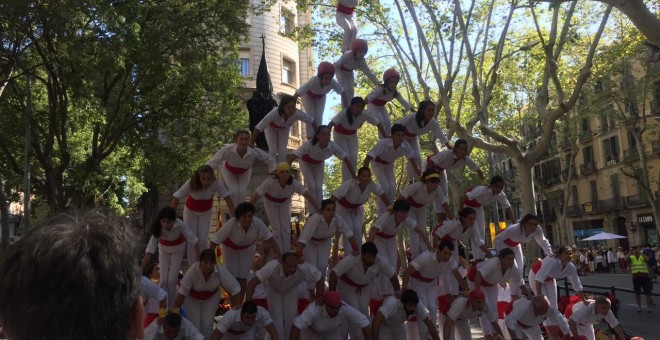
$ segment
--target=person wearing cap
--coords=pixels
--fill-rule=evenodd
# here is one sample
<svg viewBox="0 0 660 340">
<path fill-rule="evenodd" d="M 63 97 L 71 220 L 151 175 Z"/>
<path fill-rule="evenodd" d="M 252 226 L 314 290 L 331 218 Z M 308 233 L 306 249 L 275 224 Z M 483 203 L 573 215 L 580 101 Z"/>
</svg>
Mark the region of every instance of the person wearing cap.
<svg viewBox="0 0 660 340">
<path fill-rule="evenodd" d="M 553 324 L 558 325 L 562 331 L 564 340 L 571 340 L 569 325 L 557 309 L 551 307 L 547 297 L 538 295 L 531 299 L 519 299 L 515 301 L 511 312 L 505 319 L 505 324 L 512 336 L 517 331 L 524 333 L 529 340 L 543 340 L 542 332 L 539 325 L 547 319 L 552 320 Z"/>
<path fill-rule="evenodd" d="M 337 203 L 336 210 L 337 215 L 341 216 L 351 229 L 358 244 L 362 243 L 363 228 L 364 220 L 364 209 L 363 205 L 368 201 L 372 194 L 378 196 L 385 206 L 391 205 L 381 186 L 371 180 L 371 170 L 367 167 L 361 167 L 357 172 L 357 178 L 345 180 L 331 195 L 331 199 Z M 343 244 L 349 244 L 348 238 L 344 237 Z"/>
<path fill-rule="evenodd" d="M 430 317 L 434 325 L 437 323 L 438 298 L 438 291 L 437 280 L 443 275 L 452 275 L 463 291 L 467 291 L 468 287 L 457 269 L 458 265 L 456 261 L 452 259 L 452 253 L 454 249 L 453 243 L 446 241 L 441 241 L 434 252 L 428 251 L 421 254 L 410 262 L 403 274 L 402 283 L 402 289 L 405 290 L 409 288 L 413 290 L 419 295 L 420 301 L 432 311 L 434 311 Z M 427 330 L 419 323 L 420 339 L 424 339 L 424 335 Z"/>
<path fill-rule="evenodd" d="M 356 178 L 355 171 L 355 164 L 349 160 L 346 153 L 334 142 L 330 140 L 330 128 L 326 125 L 320 125 L 317 129 L 312 139 L 305 142 L 291 154 L 287 158 L 289 165 L 296 159 L 300 159 L 300 170 L 305 180 L 306 185 L 311 195 L 315 198 L 316 202 L 320 202 L 323 198 L 323 186 L 325 174 L 325 161 L 334 155 L 345 164 L 352 178 Z M 308 201 L 307 210 L 313 213 L 311 202 Z"/>
<path fill-rule="evenodd" d="M 469 320 L 475 318 L 479 318 L 486 311 L 485 296 L 482 290 L 471 290 L 468 297 L 460 296 L 453 299 L 451 303 L 444 322 L 442 326 L 443 339 L 450 339 L 467 340 L 471 339 L 471 334 Z M 489 325 L 501 336 L 501 330 L 496 320 Z"/>
<path fill-rule="evenodd" d="M 206 338 L 197 329 L 193 323 L 189 320 L 176 313 L 168 313 L 163 319 L 162 323 L 154 321 L 144 330 L 144 340 L 203 340 Z"/>
<path fill-rule="evenodd" d="M 273 259 L 256 272 L 254 277 L 248 283 L 245 301 L 252 301 L 255 287 L 262 282 L 266 288 L 269 311 L 280 339 L 289 339 L 289 333 L 294 319 L 298 313 L 298 285 L 305 284 L 309 287 L 315 285 L 316 292 L 310 289 L 309 294 L 311 298 L 323 296 L 325 285 L 322 274 L 312 265 L 300 258 L 293 252 L 284 253 L 281 259 Z"/>
<path fill-rule="evenodd" d="M 361 334 L 363 338 L 369 340 L 373 339 L 369 319 L 353 307 L 343 302 L 339 293 L 335 291 L 327 291 L 323 297 L 322 304 L 310 304 L 299 316 L 295 318 L 291 327 L 288 340 L 298 340 L 301 334 L 303 339 L 320 340 L 334 340 L 346 338 L 346 330 L 352 327 L 361 329 Z"/>
<path fill-rule="evenodd" d="M 234 217 L 227 222 L 219 230 L 211 239 L 211 243 L 213 251 L 219 244 L 221 247 L 224 267 L 237 279 L 241 287 L 241 296 L 243 296 L 256 247 L 255 243 L 258 241 L 269 244 L 275 258 L 279 257 L 281 253 L 280 249 L 272 234 L 264 222 L 258 218 L 254 216 L 255 209 L 254 205 L 248 202 L 243 202 L 238 205 L 235 211 Z"/>
<path fill-rule="evenodd" d="M 337 70 L 335 75 L 338 82 L 347 92 L 347 98 L 353 98 L 354 94 L 355 81 L 354 70 L 360 69 L 365 76 L 376 86 L 379 84 L 379 80 L 370 69 L 365 61 L 365 57 L 368 51 L 368 45 L 366 40 L 360 39 L 356 39 L 351 42 L 350 50 L 345 51 L 339 59 L 334 65 Z"/>
<path fill-rule="evenodd" d="M 277 164 L 274 175 L 267 177 L 262 184 L 257 187 L 249 202 L 255 204 L 260 198 L 264 197 L 264 209 L 272 230 L 275 241 L 278 245 L 279 249 L 286 252 L 291 250 L 291 218 L 292 196 L 296 193 L 303 196 L 316 211 L 320 211 L 319 203 L 307 189 L 290 174 L 290 165 L 286 162 L 281 162 Z"/>
<path fill-rule="evenodd" d="M 174 302 L 173 311 L 178 312 L 183 305 L 187 317 L 204 336 L 206 339 L 210 336 L 213 330 L 213 318 L 221 299 L 221 287 L 230 295 L 231 304 L 235 307 L 240 305 L 242 301 L 241 287 L 237 280 L 224 267 L 216 265 L 216 258 L 214 253 L 211 249 L 206 249 L 200 253 L 200 261 L 191 265 L 184 276 Z"/>
<path fill-rule="evenodd" d="M 503 191 L 505 184 L 504 179 L 500 176 L 493 176 L 490 181 L 489 185 L 478 186 L 468 190 L 459 198 L 459 207 L 470 207 L 474 209 L 476 213 L 476 217 L 474 226 L 475 232 L 479 234 L 479 239 L 483 242 L 485 238 L 485 233 L 486 227 L 483 206 L 487 206 L 496 201 L 501 207 L 510 221 L 514 220 L 514 214 L 510 204 L 507 199 L 506 195 Z M 485 254 L 480 248 L 480 244 L 471 243 L 471 249 L 474 260 L 483 260 Z"/>
<path fill-rule="evenodd" d="M 386 104 L 396 98 L 406 111 L 410 111 L 414 112 L 414 109 L 410 103 L 403 98 L 397 90 L 397 86 L 400 79 L 400 73 L 392 67 L 384 72 L 383 77 L 383 84 L 377 87 L 367 96 L 367 100 L 370 111 L 375 113 L 386 131 L 389 130 L 392 124 L 389 114 L 385 106 Z M 379 137 L 383 138 L 386 136 L 382 135 Z"/>
<path fill-rule="evenodd" d="M 391 286 L 394 291 L 400 291 L 399 281 L 394 268 L 378 258 L 378 250 L 376 246 L 373 242 L 365 242 L 361 247 L 361 252 L 360 256 L 354 256 L 350 255 L 341 260 L 332 270 L 330 274 L 328 283 L 330 291 L 338 291 L 341 295 L 346 303 L 357 309 L 366 316 L 369 312 L 369 302 L 373 295 L 374 289 L 378 289 L 380 284 L 379 277 L 389 278 L 388 286 Z M 352 339 L 363 339 L 358 329 L 354 327 L 349 330 Z"/>
<path fill-rule="evenodd" d="M 343 108 L 349 107 L 349 99 L 345 90 L 337 81 L 333 79 L 335 74 L 335 68 L 332 63 L 324 61 L 319 64 L 317 70 L 317 75 L 313 76 L 304 84 L 296 90 L 294 97 L 301 98 L 302 104 L 306 113 L 312 117 L 317 125 L 322 124 L 326 100 L 326 94 L 332 91 L 336 92 L 341 98 L 341 103 Z M 307 130 L 308 134 L 312 131 L 317 131 L 311 124 L 307 124 Z"/>
<path fill-rule="evenodd" d="M 421 177 L 421 172 L 418 164 L 414 157 L 414 153 L 408 144 L 404 139 L 404 132 L 405 128 L 399 124 L 394 124 L 390 130 L 390 137 L 381 139 L 367 154 L 363 162 L 363 167 L 369 167 L 370 164 L 373 165 L 371 168 L 376 178 L 378 183 L 382 188 L 390 201 L 394 201 L 396 189 L 396 181 L 394 171 L 394 162 L 400 157 L 405 156 L 412 165 L 416 175 Z M 378 201 L 378 215 L 382 215 L 387 210 L 385 205 Z"/>
<path fill-rule="evenodd" d="M 289 95 L 282 95 L 279 105 L 268 113 L 254 128 L 251 139 L 251 146 L 255 147 L 258 136 L 262 131 L 265 135 L 269 150 L 268 153 L 278 162 L 286 161 L 288 141 L 291 126 L 299 120 L 311 125 L 312 129 L 307 131 L 314 131 L 321 122 L 315 122 L 314 117 L 296 108 L 297 98 Z"/>
<path fill-rule="evenodd" d="M 365 103 L 364 99 L 360 97 L 355 97 L 351 99 L 351 105 L 346 109 L 339 112 L 331 121 L 328 126 L 332 129 L 333 140 L 347 155 L 352 164 L 357 164 L 358 156 L 358 143 L 357 130 L 367 122 L 377 127 L 383 135 L 387 134 L 376 116 L 372 113 L 364 109 Z M 353 178 L 350 170 L 344 163 L 342 166 L 342 179 L 344 182 Z"/>
<path fill-rule="evenodd" d="M 385 298 L 372 322 L 372 327 L 374 340 L 398 340 L 407 338 L 406 331 L 404 324 L 407 320 L 417 320 L 417 322 L 422 323 L 426 326 L 432 339 L 439 340 L 439 335 L 434 325 L 429 316 L 429 311 L 424 304 L 420 302 L 417 293 L 413 290 L 408 289 L 402 292 L 400 299 L 393 296 Z"/>
<path fill-rule="evenodd" d="M 339 237 L 341 234 L 350 241 L 353 256 L 359 255 L 359 247 L 352 230 L 343 220 L 343 219 L 335 214 L 336 203 L 330 199 L 326 199 L 321 202 L 321 213 L 312 215 L 307 221 L 299 236 L 296 248 L 296 253 L 300 256 L 304 255 L 305 260 L 313 265 L 321 272 L 324 277 L 328 267 L 332 240 L 334 237 L 334 246 L 332 250 L 333 257 L 337 257 L 338 253 Z"/>
<path fill-rule="evenodd" d="M 619 322 L 611 310 L 611 302 L 609 298 L 599 295 L 593 300 L 586 300 L 582 303 L 577 303 L 572 306 L 572 313 L 569 318 L 568 322 L 571 332 L 574 336 L 580 335 L 585 337 L 585 340 L 595 340 L 595 334 L 593 324 L 605 320 L 616 333 L 619 340 L 625 340 L 626 338 Z"/>
<path fill-rule="evenodd" d="M 454 218 L 449 206 L 446 194 L 439 188 L 440 176 L 434 169 L 429 169 L 423 173 L 421 181 L 415 182 L 408 185 L 400 191 L 398 199 L 407 201 L 410 206 L 410 213 L 419 226 L 427 226 L 428 213 L 427 206 L 436 202 L 444 208 L 450 218 Z M 426 250 L 432 248 L 431 243 L 427 235 L 425 239 L 420 239 L 418 234 L 412 232 L 409 236 L 409 244 L 413 259 Z"/>
<path fill-rule="evenodd" d="M 356 22 L 354 18 L 354 12 L 360 0 L 339 0 L 336 9 L 336 23 L 342 28 L 343 32 L 341 51 L 343 52 L 348 50 L 351 46 L 352 42 L 356 39 L 358 31 Z"/>
<path fill-rule="evenodd" d="M 278 334 L 270 315 L 264 308 L 257 306 L 253 301 L 246 301 L 242 306 L 240 310 L 236 309 L 232 309 L 226 312 L 220 320 L 209 339 L 214 340 L 254 340 L 256 336 L 256 330 L 260 328 L 264 329 L 269 335 L 271 340 L 278 340 Z"/>
<path fill-rule="evenodd" d="M 641 303 L 641 294 L 643 289 L 646 298 L 646 306 L 648 313 L 652 313 L 650 309 L 653 304 L 651 294 L 653 288 L 649 274 L 649 271 L 646 263 L 649 258 L 641 252 L 642 246 L 633 246 L 627 260 L 631 264 L 630 270 L 632 275 L 633 285 L 636 301 L 638 308 L 637 312 L 640 313 L 643 311 Z"/>
<path fill-rule="evenodd" d="M 468 145 L 466 140 L 462 139 L 457 139 L 452 148 L 446 149 L 426 158 L 422 163 L 424 169 L 433 168 L 439 173 L 441 177 L 440 186 L 447 196 L 448 194 L 448 189 L 447 170 L 460 169 L 466 166 L 477 173 L 483 184 L 488 185 L 488 180 L 480 168 L 468 155 Z M 446 218 L 442 206 L 434 204 L 434 209 L 438 216 L 438 220 L 441 221 Z"/>
<path fill-rule="evenodd" d="M 220 167 L 223 182 L 229 192 L 229 196 L 234 204 L 236 204 L 246 201 L 246 190 L 251 178 L 253 165 L 258 160 L 262 162 L 268 166 L 269 171 L 274 171 L 276 164 L 275 158 L 259 148 L 254 148 L 250 147 L 250 133 L 245 130 L 239 130 L 234 134 L 235 143 L 227 144 L 215 153 L 213 157 L 206 163 L 213 168 Z"/>
</svg>

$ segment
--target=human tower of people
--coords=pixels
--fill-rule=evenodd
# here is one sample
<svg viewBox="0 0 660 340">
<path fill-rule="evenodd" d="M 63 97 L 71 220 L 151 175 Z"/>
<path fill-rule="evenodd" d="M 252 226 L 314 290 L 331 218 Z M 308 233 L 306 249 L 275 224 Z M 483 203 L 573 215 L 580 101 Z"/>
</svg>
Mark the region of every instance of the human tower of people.
<svg viewBox="0 0 660 340">
<path fill-rule="evenodd" d="M 486 338 L 517 338 L 542 339 L 540 323 L 553 338 L 595 338 L 591 321 L 605 318 L 623 339 L 623 335 L 606 299 L 576 304 L 575 318 L 567 319 L 558 312 L 556 279 L 568 277 L 581 296 L 582 287 L 571 258 L 571 249 L 563 246 L 553 249 L 543 233 L 537 217 L 529 213 L 495 236 L 496 256 L 491 257 L 486 247 L 484 206 L 498 201 L 510 222 L 516 219 L 503 190 L 505 182 L 499 175 L 488 180 L 468 154 L 468 143 L 460 138 L 451 145 L 434 117 L 436 108 L 431 100 L 423 100 L 415 110 L 396 89 L 401 75 L 394 69 L 385 70 L 380 84 L 365 62 L 368 44 L 357 36 L 353 12 L 358 0 L 339 0 L 336 20 L 345 31 L 341 56 L 336 63 L 321 62 L 315 75 L 292 95 L 283 95 L 279 104 L 258 123 L 253 132 L 237 131 L 234 143 L 225 145 L 174 194 L 171 205 L 160 210 L 152 226 L 152 234 L 142 262 L 145 287 L 158 285 L 147 307 L 146 327 L 166 327 L 168 314 L 185 313 L 188 330 L 197 329 L 205 339 L 253 339 L 267 335 L 272 339 L 344 339 L 348 333 L 351 339 L 471 339 L 468 319 L 478 317 Z M 448 203 L 447 171 L 466 166 L 475 171 L 484 182 L 461 195 L 456 217 Z M 327 198 L 323 199 L 324 162 L 333 155 L 342 161 L 343 184 Z M 290 224 L 293 192 L 304 196 L 310 217 L 293 245 Z M 367 122 L 377 127 L 381 138 L 370 150 L 362 163 L 358 164 L 358 129 Z M 533 265 L 529 275 L 531 293 L 523 279 L 524 261 L 521 244 L 535 239 L 547 257 Z M 215 194 L 225 200 L 232 216 L 208 242 Z M 299 120 L 305 122 L 314 136 L 289 155 L 287 149 L 290 125 Z M 246 202 L 247 188 L 256 160 L 267 164 L 271 173 Z M 332 90 L 341 95 L 343 110 L 322 126 L 326 95 Z M 359 69 L 377 86 L 365 99 L 354 96 L 354 69 Z M 430 133 L 447 148 L 422 161 L 419 136 Z M 400 258 L 397 240 L 405 227 L 412 258 L 399 281 Z M 408 161 L 408 185 L 396 194 L 394 162 L 402 156 Z M 364 205 L 373 193 L 378 199 L 377 220 L 364 231 Z M 392 124 L 385 104 L 395 99 L 411 113 Z M 223 288 L 232 306 L 214 328 L 214 319 Z M 504 322 L 498 319 L 498 305 L 504 292 L 513 303 Z M 291 164 L 298 159 L 305 186 L 290 175 Z M 186 248 L 190 267 L 178 286 L 178 275 Z M 471 249 L 472 265 L 457 255 L 459 243 Z M 268 224 L 255 216 L 255 203 L 262 198 Z M 253 146 L 261 132 L 267 137 L 268 153 Z M 430 227 L 426 211 L 432 206 L 440 223 Z M 182 221 L 177 218 L 175 208 L 185 199 Z M 215 248 L 221 246 L 223 265 L 216 264 Z M 338 254 L 340 237 L 347 254 L 340 260 Z M 158 267 L 148 263 L 158 247 Z M 302 101 L 304 112 L 296 108 L 298 98 Z M 215 168 L 220 168 L 221 180 L 215 179 Z"/>
</svg>

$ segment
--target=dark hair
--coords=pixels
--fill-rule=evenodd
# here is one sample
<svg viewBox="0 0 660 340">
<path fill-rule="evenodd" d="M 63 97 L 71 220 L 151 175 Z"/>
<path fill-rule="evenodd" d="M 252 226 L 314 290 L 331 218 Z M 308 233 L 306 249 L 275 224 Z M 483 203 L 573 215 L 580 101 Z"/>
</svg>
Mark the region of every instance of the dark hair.
<svg viewBox="0 0 660 340">
<path fill-rule="evenodd" d="M 363 166 L 358 169 L 357 173 L 358 177 L 362 172 L 367 171 L 371 174 L 371 171 L 369 167 Z"/>
<path fill-rule="evenodd" d="M 425 126 L 424 121 L 424 112 L 429 105 L 435 105 L 433 101 L 429 100 L 424 100 L 419 103 L 419 104 L 417 112 L 415 114 L 415 119 L 417 124 L 419 128 L 421 128 Z"/>
<path fill-rule="evenodd" d="M 454 148 L 455 148 L 461 145 L 468 145 L 467 141 L 464 139 L 457 139 L 454 144 Z"/>
<path fill-rule="evenodd" d="M 148 278 L 151 278 L 151 275 L 154 269 L 159 263 L 156 261 L 151 261 L 146 265 L 142 275 Z"/>
<path fill-rule="evenodd" d="M 405 132 L 405 128 L 403 125 L 396 123 L 391 127 L 390 131 L 392 136 L 395 132 Z"/>
<path fill-rule="evenodd" d="M 210 249 L 205 249 L 200 252 L 199 261 L 199 262 L 204 261 L 212 261 L 210 262 L 216 263 L 216 257 L 214 252 Z"/>
<path fill-rule="evenodd" d="M 364 105 L 365 104 L 365 100 L 361 97 L 355 97 L 351 99 L 350 106 L 346 110 L 347 119 L 350 125 L 353 125 L 354 120 L 353 113 L 351 107 L 354 105 L 359 103 Z"/>
<path fill-rule="evenodd" d="M 502 258 L 510 255 L 514 255 L 514 253 L 512 249 L 508 248 L 504 248 L 498 252 L 498 257 Z"/>
<path fill-rule="evenodd" d="M 447 248 L 452 251 L 454 250 L 454 243 L 446 240 L 442 240 L 438 245 L 438 250 L 442 250 L 446 248 Z"/>
<path fill-rule="evenodd" d="M 182 317 L 177 313 L 168 313 L 164 319 L 164 325 L 174 328 L 180 328 L 182 323 Z"/>
<path fill-rule="evenodd" d="M 295 103 L 297 99 L 293 96 L 285 94 L 281 96 L 281 98 L 280 102 L 278 106 L 278 114 L 283 117 L 285 107 L 290 103 L 293 102 Z"/>
<path fill-rule="evenodd" d="M 321 202 L 321 210 L 325 209 L 326 206 L 330 204 L 335 205 L 335 202 L 331 199 L 323 199 Z"/>
<path fill-rule="evenodd" d="M 500 183 L 504 185 L 505 183 L 505 182 L 502 176 L 496 175 L 497 176 L 493 176 L 490 181 L 490 185 L 498 184 Z"/>
<path fill-rule="evenodd" d="M 252 301 L 248 301 L 244 302 L 241 308 L 241 314 L 250 314 L 248 315 L 256 314 L 258 311 L 257 305 Z"/>
<path fill-rule="evenodd" d="M 476 211 L 471 207 L 465 207 L 458 211 L 459 218 L 463 219 L 468 217 L 469 215 L 474 214 L 476 215 Z"/>
<path fill-rule="evenodd" d="M 134 306 L 140 293 L 140 270 L 135 259 L 139 237 L 126 219 L 98 210 L 84 212 L 72 212 L 59 214 L 30 229 L 25 236 L 8 247 L 0 258 L 0 308 L 0 323 L 4 326 L 7 337 L 11 339 L 124 339 L 129 333 Z"/>
<path fill-rule="evenodd" d="M 243 215 L 250 212 L 254 214 L 255 210 L 255 209 L 254 205 L 249 202 L 241 202 L 236 206 L 234 215 L 236 219 L 240 218 Z"/>
<path fill-rule="evenodd" d="M 286 252 L 282 254 L 282 263 L 287 262 L 285 261 L 289 258 L 292 257 L 298 258 L 297 254 L 294 252 Z"/>
<path fill-rule="evenodd" d="M 531 220 L 534 220 L 539 221 L 539 217 L 538 216 L 531 213 L 527 213 L 529 214 L 525 214 L 521 219 L 519 223 L 521 228 L 521 232 L 523 229 L 525 224 Z"/>
<path fill-rule="evenodd" d="M 315 145 L 319 142 L 318 135 L 323 129 L 330 129 L 328 125 L 319 125 L 316 130 L 313 139 L 312 137 L 311 144 L 313 145 Z"/>
<path fill-rule="evenodd" d="M 213 168 L 210 165 L 206 164 L 197 168 L 193 173 L 190 179 L 190 183 L 189 184 L 191 189 L 194 190 L 198 190 L 202 189 L 202 186 L 200 178 L 200 174 L 203 173 L 210 174 L 210 178 L 213 183 L 216 180 Z"/>
<path fill-rule="evenodd" d="M 377 255 L 378 253 L 378 249 L 375 243 L 369 241 L 362 244 L 361 249 L 361 253 L 364 254 L 368 254 Z"/>
<path fill-rule="evenodd" d="M 439 174 L 437 170 L 433 168 L 428 168 L 422 175 L 422 182 L 424 183 L 428 182 L 427 181 L 426 177 L 429 175 L 434 174 Z M 439 182 L 439 180 L 441 179 L 437 178 Z"/>
<path fill-rule="evenodd" d="M 410 206 L 408 202 L 406 200 L 402 199 L 398 199 L 394 201 L 392 210 L 395 212 L 400 211 L 408 211 L 410 210 Z"/>
<path fill-rule="evenodd" d="M 167 206 L 160 209 L 156 217 L 152 220 L 151 227 L 151 231 L 153 236 L 159 239 L 162 233 L 161 219 L 168 219 L 174 221 L 177 219 L 176 212 L 174 208 Z"/>
<path fill-rule="evenodd" d="M 400 299 L 403 304 L 413 304 L 417 305 L 419 303 L 419 299 L 418 295 L 415 291 L 411 289 L 406 289 L 401 295 L 401 299 Z"/>
<path fill-rule="evenodd" d="M 249 138 L 250 134 L 251 135 L 249 131 L 245 130 L 240 129 L 242 130 L 237 130 L 234 135 L 234 140 L 236 140 L 237 139 L 239 135 L 243 134 L 247 134 Z"/>
<path fill-rule="evenodd" d="M 558 245 L 555 254 L 555 256 L 557 256 L 561 255 L 564 251 L 569 250 L 571 250 L 571 248 L 567 246 L 563 245 Z"/>
<path fill-rule="evenodd" d="M 291 185 L 294 179 L 293 175 L 289 175 L 289 177 L 286 182 L 286 185 Z M 274 175 L 273 173 L 273 178 L 278 179 L 278 176 L 276 172 Z"/>
</svg>

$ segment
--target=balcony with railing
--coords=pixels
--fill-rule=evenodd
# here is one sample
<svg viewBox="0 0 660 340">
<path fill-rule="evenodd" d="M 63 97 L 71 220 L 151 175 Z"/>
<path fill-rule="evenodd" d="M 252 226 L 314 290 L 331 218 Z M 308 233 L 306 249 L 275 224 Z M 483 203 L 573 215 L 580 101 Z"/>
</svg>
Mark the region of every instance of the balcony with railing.
<svg viewBox="0 0 660 340">
<path fill-rule="evenodd" d="M 580 171 L 581 175 L 584 175 L 595 172 L 596 171 L 595 164 L 593 163 L 586 163 L 580 165 Z"/>
<path fill-rule="evenodd" d="M 576 176 L 576 173 L 574 168 L 570 168 L 572 169 L 564 169 L 562 170 L 561 177 L 563 181 L 567 181 L 569 176 L 569 171 L 573 178 L 577 177 Z"/>
<path fill-rule="evenodd" d="M 607 199 L 598 201 L 594 208 L 596 212 L 602 212 L 604 213 L 616 211 L 620 211 L 623 207 L 623 198 L 621 197 L 614 197 L 616 198 Z"/>
<path fill-rule="evenodd" d="M 637 149 L 635 148 L 630 148 L 632 149 L 628 149 L 624 150 L 624 161 L 630 161 L 635 160 L 639 158 L 639 154 Z"/>
<path fill-rule="evenodd" d="M 566 215 L 573 217 L 578 216 L 583 214 L 583 212 L 582 205 L 575 205 L 567 207 Z"/>
<path fill-rule="evenodd" d="M 552 174 L 554 175 L 549 175 L 545 177 L 542 178 L 541 183 L 542 183 L 544 187 L 548 187 L 552 186 L 561 182 L 560 176 L 557 174 Z"/>
<path fill-rule="evenodd" d="M 638 195 L 633 195 L 627 196 L 623 198 L 623 203 L 626 208 L 642 207 L 649 206 L 650 204 L 649 199 L 648 201 L 647 195 L 643 195 L 637 194 Z"/>
<path fill-rule="evenodd" d="M 580 132 L 579 138 L 582 143 L 592 140 L 593 136 L 591 129 L 587 129 L 589 130 L 584 130 Z"/>
<path fill-rule="evenodd" d="M 556 215 L 554 211 L 554 209 L 546 209 L 548 210 L 544 210 L 539 213 L 538 216 L 541 221 L 551 221 L 556 219 Z"/>
</svg>

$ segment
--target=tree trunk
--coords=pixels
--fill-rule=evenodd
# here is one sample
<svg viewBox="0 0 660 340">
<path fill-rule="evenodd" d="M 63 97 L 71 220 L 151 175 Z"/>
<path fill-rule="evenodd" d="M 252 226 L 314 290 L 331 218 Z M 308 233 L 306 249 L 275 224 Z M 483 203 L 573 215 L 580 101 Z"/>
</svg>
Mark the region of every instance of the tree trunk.
<svg viewBox="0 0 660 340">
<path fill-rule="evenodd" d="M 535 194 L 533 182 L 533 174 L 532 172 L 533 164 L 529 164 L 528 160 L 524 159 L 514 159 L 517 170 L 517 180 L 521 203 L 521 216 L 518 216 L 519 219 L 527 213 L 536 214 Z M 523 245 L 523 254 L 525 258 L 525 262 L 523 270 L 527 271 L 527 269 L 531 267 L 531 262 L 542 255 L 540 248 L 536 242 L 529 242 Z"/>
<path fill-rule="evenodd" d="M 0 174 L 0 215 L 1 237 L 0 252 L 2 252 L 8 247 L 9 243 L 9 204 L 6 196 L 4 192 L 4 185 L 2 176 Z"/>
<path fill-rule="evenodd" d="M 638 30 L 648 38 L 650 42 L 660 48 L 660 19 L 653 13 L 649 9 L 643 0 L 597 0 L 607 4 L 610 4 L 619 9 L 622 13 L 628 17 Z"/>
</svg>

